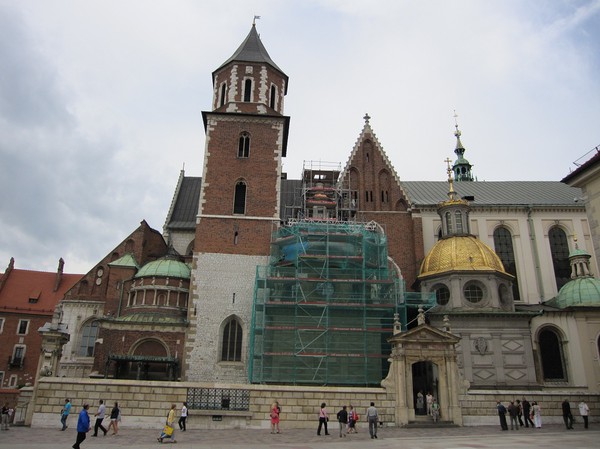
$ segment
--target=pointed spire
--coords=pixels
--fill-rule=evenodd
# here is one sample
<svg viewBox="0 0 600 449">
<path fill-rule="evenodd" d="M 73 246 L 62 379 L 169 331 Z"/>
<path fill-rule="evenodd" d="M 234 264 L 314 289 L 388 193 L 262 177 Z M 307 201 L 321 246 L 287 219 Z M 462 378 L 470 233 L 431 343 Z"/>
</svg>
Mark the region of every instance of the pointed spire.
<svg viewBox="0 0 600 449">
<path fill-rule="evenodd" d="M 447 173 L 448 177 L 449 189 L 448 193 L 449 201 L 455 201 L 456 199 L 456 193 L 454 189 L 453 178 L 452 173 L 453 175 L 453 171 L 450 165 L 451 161 L 452 162 L 450 158 L 447 158 L 443 161 L 447 163 Z"/>
<path fill-rule="evenodd" d="M 454 164 L 453 168 L 455 175 L 455 181 L 472 181 L 474 180 L 473 176 L 471 172 L 472 165 L 464 157 L 465 149 L 461 141 L 461 132 L 458 127 L 456 111 L 454 111 L 455 125 L 455 130 L 454 134 L 457 140 L 456 143 L 456 147 L 454 151 L 457 156 L 457 159 Z"/>
<path fill-rule="evenodd" d="M 253 21 L 252 27 L 246 38 L 230 58 L 221 65 L 215 72 L 219 70 L 228 64 L 234 61 L 256 63 L 267 63 L 280 72 L 285 75 L 283 71 L 274 63 L 261 41 L 258 33 L 256 29 L 255 21 Z M 261 17 L 255 16 L 255 19 Z"/>
</svg>

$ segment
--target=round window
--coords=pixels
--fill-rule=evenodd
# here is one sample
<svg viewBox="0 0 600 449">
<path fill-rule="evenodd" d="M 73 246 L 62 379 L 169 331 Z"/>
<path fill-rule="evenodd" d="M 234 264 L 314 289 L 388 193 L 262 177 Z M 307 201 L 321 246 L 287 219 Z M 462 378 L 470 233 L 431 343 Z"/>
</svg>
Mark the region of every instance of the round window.
<svg viewBox="0 0 600 449">
<path fill-rule="evenodd" d="M 435 289 L 436 300 L 437 304 L 443 306 L 448 304 L 450 297 L 450 292 L 447 286 L 443 285 L 440 285 L 439 287 Z"/>
<path fill-rule="evenodd" d="M 484 293 L 482 288 L 478 285 L 472 283 L 465 286 L 464 291 L 464 295 L 466 300 L 472 303 L 479 303 L 483 298 Z"/>
</svg>

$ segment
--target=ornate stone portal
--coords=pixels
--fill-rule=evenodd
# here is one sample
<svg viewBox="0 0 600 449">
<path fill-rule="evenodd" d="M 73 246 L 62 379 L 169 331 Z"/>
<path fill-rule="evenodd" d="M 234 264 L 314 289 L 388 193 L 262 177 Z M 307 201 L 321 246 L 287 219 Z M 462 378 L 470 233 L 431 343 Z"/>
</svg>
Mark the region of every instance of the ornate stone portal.
<svg viewBox="0 0 600 449">
<path fill-rule="evenodd" d="M 459 342 L 460 338 L 448 332 L 437 329 L 423 323 L 417 327 L 405 332 L 396 332 L 390 339 L 392 346 L 391 363 L 388 376 L 383 382 L 383 386 L 390 391 L 394 391 L 396 398 L 396 425 L 405 425 L 414 420 L 416 415 L 415 405 L 415 367 L 424 365 L 434 374 L 427 389 L 433 391 L 440 406 L 440 419 L 459 425 L 463 424 L 461 409 L 458 398 L 460 385 L 455 345 Z"/>
</svg>

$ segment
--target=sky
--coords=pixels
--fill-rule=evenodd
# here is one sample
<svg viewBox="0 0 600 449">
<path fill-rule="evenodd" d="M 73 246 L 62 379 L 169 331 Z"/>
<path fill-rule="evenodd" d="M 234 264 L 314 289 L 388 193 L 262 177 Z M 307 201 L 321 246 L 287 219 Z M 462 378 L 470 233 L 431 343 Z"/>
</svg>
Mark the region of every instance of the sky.
<svg viewBox="0 0 600 449">
<path fill-rule="evenodd" d="M 0 0 L 0 273 L 14 256 L 16 268 L 54 272 L 62 256 L 67 273 L 86 273 L 145 220 L 161 233 L 181 169 L 188 176 L 202 176 L 204 133 L 201 111 L 211 110 L 212 72 L 231 56 L 249 33 L 255 14 L 257 30 L 271 58 L 290 78 L 284 113 L 291 117 L 288 149 L 283 168 L 291 179 L 299 179 L 304 161 L 336 162 L 344 166 L 369 114 L 371 126 L 402 181 L 446 179 L 444 158 L 455 159 L 455 122 L 461 130 L 465 154 L 478 181 L 527 180 L 559 180 L 591 156 L 600 142 L 600 0 L 287 0 L 101 0 Z"/>
</svg>

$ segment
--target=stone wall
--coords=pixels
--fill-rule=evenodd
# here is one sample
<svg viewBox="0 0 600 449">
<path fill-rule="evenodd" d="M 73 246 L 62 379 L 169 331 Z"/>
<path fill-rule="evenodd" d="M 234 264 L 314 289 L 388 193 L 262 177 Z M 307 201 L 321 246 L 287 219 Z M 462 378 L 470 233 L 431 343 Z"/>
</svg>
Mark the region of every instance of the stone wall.
<svg viewBox="0 0 600 449">
<path fill-rule="evenodd" d="M 72 427 L 84 403 L 90 403 L 90 414 L 95 414 L 99 399 L 104 400 L 108 408 L 112 407 L 115 401 L 119 402 L 123 417 L 121 425 L 125 428 L 157 428 L 161 427 L 172 403 L 177 404 L 178 410 L 187 398 L 188 388 L 241 389 L 249 391 L 249 411 L 201 410 L 190 408 L 187 428 L 195 429 L 270 428 L 269 414 L 272 402 L 278 401 L 282 409 L 281 428 L 317 428 L 320 403 L 325 402 L 330 416 L 330 423 L 335 424 L 337 411 L 344 405 L 353 404 L 360 417 L 360 425 L 365 425 L 366 410 L 372 400 L 378 408 L 382 425 L 394 425 L 394 403 L 382 388 L 316 387 L 277 386 L 178 382 L 142 382 L 118 380 L 61 378 L 43 378 L 38 384 L 31 425 L 35 427 L 55 427 L 59 425 L 60 413 L 66 397 L 70 398 L 73 405 L 71 420 Z"/>
<path fill-rule="evenodd" d="M 277 400 L 282 408 L 281 421 L 282 428 L 316 428 L 320 404 L 325 401 L 330 417 L 330 423 L 335 424 L 337 411 L 344 405 L 353 404 L 360 417 L 359 427 L 366 426 L 365 415 L 370 402 L 374 401 L 378 409 L 382 426 L 395 426 L 395 398 L 382 388 L 273 386 L 214 383 L 168 382 L 140 382 L 124 380 L 58 378 L 41 378 L 38 384 L 31 425 L 37 427 L 55 427 L 59 425 L 60 411 L 66 397 L 70 398 L 73 404 L 71 426 L 75 423 L 77 414 L 85 402 L 90 403 L 90 414 L 95 413 L 99 399 L 103 399 L 109 408 L 118 400 L 122 411 L 122 427 L 157 429 L 161 427 L 171 404 L 175 403 L 180 408 L 182 402 L 187 399 L 188 388 L 202 388 L 244 390 L 249 392 L 249 411 L 209 410 L 189 409 L 188 429 L 270 428 L 269 412 L 271 404 Z M 562 423 L 561 403 L 565 397 L 569 399 L 576 422 L 582 422 L 576 405 L 584 398 L 590 408 L 590 422 L 597 422 L 600 411 L 600 396 L 565 390 L 548 393 L 521 391 L 486 390 L 460 395 L 464 426 L 497 425 L 496 401 L 500 400 L 507 406 L 511 400 L 526 398 L 531 402 L 536 401 L 542 406 L 542 424 Z"/>
<path fill-rule="evenodd" d="M 521 400 L 525 397 L 531 404 L 535 401 L 541 406 L 542 425 L 563 423 L 561 405 L 564 399 L 568 399 L 576 422 L 583 422 L 578 412 L 578 403 L 584 399 L 590 409 L 590 422 L 598 422 L 600 411 L 600 395 L 592 395 L 581 392 L 565 390 L 551 392 L 517 391 L 485 390 L 459 395 L 463 414 L 464 426 L 491 425 L 499 424 L 499 420 L 496 407 L 497 401 L 501 401 L 507 408 L 511 401 Z"/>
</svg>

